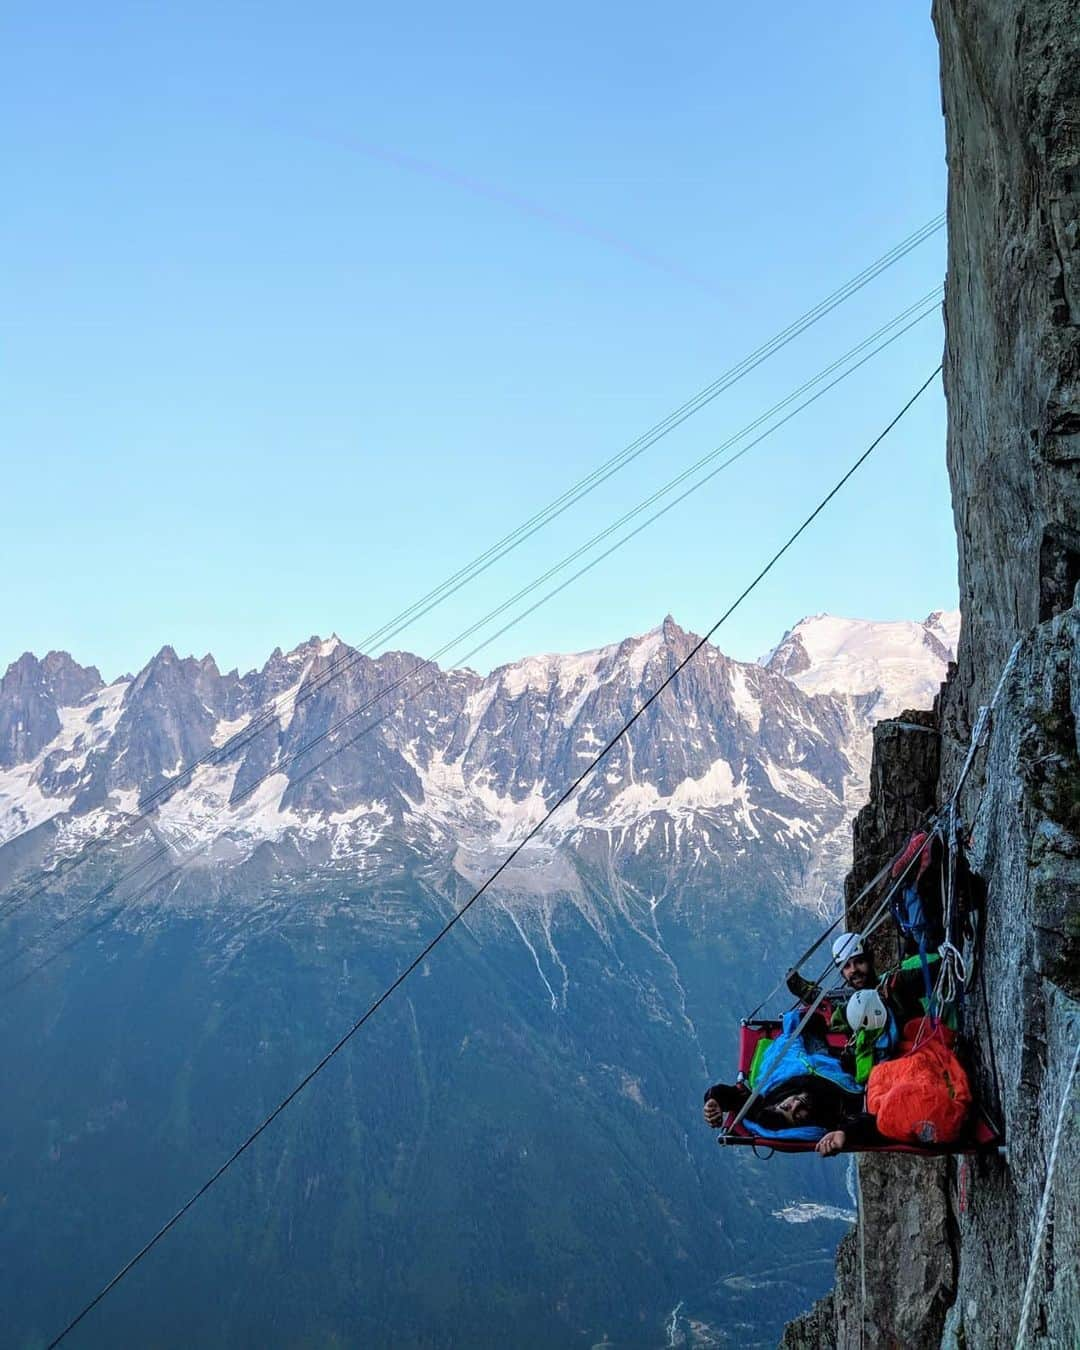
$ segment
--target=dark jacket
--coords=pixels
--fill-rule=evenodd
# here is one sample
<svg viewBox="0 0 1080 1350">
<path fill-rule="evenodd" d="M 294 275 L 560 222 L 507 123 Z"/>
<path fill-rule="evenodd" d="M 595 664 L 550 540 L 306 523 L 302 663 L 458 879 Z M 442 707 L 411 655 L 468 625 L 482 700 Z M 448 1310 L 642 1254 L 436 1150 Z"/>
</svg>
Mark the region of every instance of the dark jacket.
<svg viewBox="0 0 1080 1350">
<path fill-rule="evenodd" d="M 770 1129 L 784 1129 L 787 1123 L 774 1115 L 776 1105 L 795 1093 L 806 1093 L 810 1103 L 810 1123 L 828 1131 L 844 1129 L 848 1146 L 861 1146 L 884 1142 L 874 1126 L 874 1118 L 863 1111 L 863 1094 L 850 1093 L 831 1081 L 815 1074 L 793 1076 L 757 1099 L 749 1111 L 749 1118 L 756 1123 Z M 726 1111 L 738 1111 L 749 1095 L 744 1087 L 717 1083 L 705 1093 L 705 1101 L 716 1100 Z"/>
</svg>

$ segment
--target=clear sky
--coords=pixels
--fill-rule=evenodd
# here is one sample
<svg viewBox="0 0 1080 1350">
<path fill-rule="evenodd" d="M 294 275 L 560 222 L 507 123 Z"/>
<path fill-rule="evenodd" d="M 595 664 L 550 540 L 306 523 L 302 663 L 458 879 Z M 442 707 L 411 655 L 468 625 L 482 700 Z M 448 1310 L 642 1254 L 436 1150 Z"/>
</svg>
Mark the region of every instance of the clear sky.
<svg viewBox="0 0 1080 1350">
<path fill-rule="evenodd" d="M 0 668 L 25 649 L 66 648 L 110 677 L 140 667 L 162 643 L 244 669 L 316 632 L 357 641 L 608 457 L 944 207 L 944 159 L 935 45 L 925 5 L 644 5 L 276 3 L 59 3 L 9 10 L 4 38 L 2 243 L 7 315 L 0 397 L 4 456 Z M 590 647 L 654 626 L 669 610 L 685 627 L 704 629 L 939 361 L 943 334 L 936 314 L 471 662 L 480 669 L 527 653 Z M 944 403 L 936 386 L 716 641 L 735 656 L 755 658 L 805 613 L 911 619 L 956 603 L 955 552 L 944 460 Z M 426 655 L 938 283 L 945 268 L 941 233 L 393 643 Z"/>
</svg>

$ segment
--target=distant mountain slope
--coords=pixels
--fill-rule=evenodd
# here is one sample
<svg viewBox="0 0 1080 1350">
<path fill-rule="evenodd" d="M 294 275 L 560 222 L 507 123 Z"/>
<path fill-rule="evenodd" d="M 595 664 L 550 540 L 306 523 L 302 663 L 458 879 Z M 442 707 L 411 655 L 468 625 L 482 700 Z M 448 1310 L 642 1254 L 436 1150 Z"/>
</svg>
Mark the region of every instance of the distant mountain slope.
<svg viewBox="0 0 1080 1350">
<path fill-rule="evenodd" d="M 80 1330 L 88 1344 L 551 1347 L 770 1346 L 787 1318 L 824 1290 L 847 1211 L 843 1166 L 719 1150 L 700 1116 L 703 1087 L 732 1072 L 738 1025 L 818 925 L 806 906 L 835 905 L 870 734 L 866 692 L 810 693 L 777 671 L 705 649 L 399 993 Z M 36 876 L 165 787 L 150 817 L 0 921 L 0 1029 L 10 1090 L 0 1121 L 0 1198 L 6 1242 L 0 1277 L 6 1344 L 36 1347 L 161 1223 L 422 947 L 692 645 L 671 618 L 649 633 L 587 653 L 533 657 L 491 672 L 421 670 L 407 653 L 362 658 L 336 639 L 315 639 L 243 676 L 164 648 L 137 676 L 107 685 L 62 654 L 21 658 L 0 687 L 0 881 Z M 275 695 L 276 713 L 233 755 L 213 757 Z M 945 657 L 927 643 L 921 679 L 939 679 Z M 168 778 L 204 755 L 209 761 L 173 791 Z M 868 624 L 847 633 L 869 663 Z M 379 692 L 404 679 L 384 708 Z"/>
</svg>

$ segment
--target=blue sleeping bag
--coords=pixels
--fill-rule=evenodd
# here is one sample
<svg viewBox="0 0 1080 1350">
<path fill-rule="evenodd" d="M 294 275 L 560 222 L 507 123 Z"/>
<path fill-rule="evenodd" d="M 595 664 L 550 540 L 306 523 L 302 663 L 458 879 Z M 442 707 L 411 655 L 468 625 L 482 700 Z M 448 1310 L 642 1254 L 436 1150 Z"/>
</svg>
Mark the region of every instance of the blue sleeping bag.
<svg viewBox="0 0 1080 1350">
<path fill-rule="evenodd" d="M 805 1036 L 795 1036 L 801 1018 L 797 1009 L 784 1014 L 781 1032 L 763 1056 L 752 1087 L 764 1096 L 787 1081 L 800 1075 L 815 1074 L 830 1081 L 855 1096 L 861 1095 L 862 1090 L 853 1077 L 842 1068 L 837 1058 L 807 1044 Z M 746 1117 L 742 1123 L 748 1131 L 759 1137 L 803 1141 L 817 1141 L 827 1132 L 823 1127 L 813 1125 L 797 1126 L 773 1130 L 758 1124 Z"/>
</svg>

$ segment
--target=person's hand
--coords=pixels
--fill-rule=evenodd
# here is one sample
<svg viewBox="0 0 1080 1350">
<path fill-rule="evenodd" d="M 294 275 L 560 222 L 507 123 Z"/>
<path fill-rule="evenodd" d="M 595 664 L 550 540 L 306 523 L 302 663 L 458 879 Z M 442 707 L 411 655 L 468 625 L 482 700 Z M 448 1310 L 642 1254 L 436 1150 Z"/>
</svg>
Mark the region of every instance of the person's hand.
<svg viewBox="0 0 1080 1350">
<path fill-rule="evenodd" d="M 725 1112 L 719 1103 L 710 1099 L 704 1103 L 704 1117 L 707 1124 L 713 1128 L 719 1128 L 722 1124 Z"/>
<path fill-rule="evenodd" d="M 842 1150 L 846 1143 L 846 1133 L 842 1130 L 834 1130 L 824 1135 L 815 1146 L 817 1153 L 822 1156 L 830 1156 Z"/>
<path fill-rule="evenodd" d="M 801 1002 L 808 1003 L 812 1001 L 817 993 L 817 988 L 802 976 L 796 968 L 790 968 L 785 975 L 785 983 L 789 992 Z"/>
</svg>

